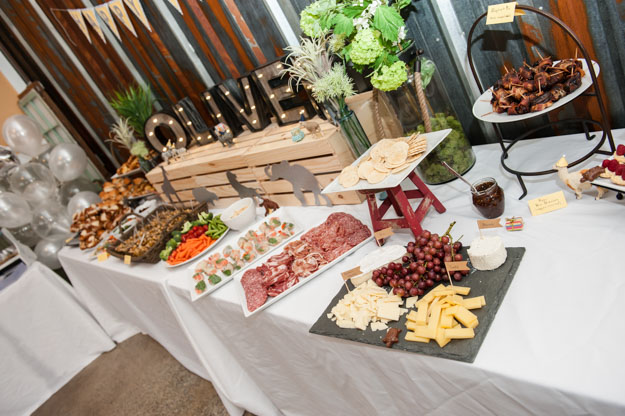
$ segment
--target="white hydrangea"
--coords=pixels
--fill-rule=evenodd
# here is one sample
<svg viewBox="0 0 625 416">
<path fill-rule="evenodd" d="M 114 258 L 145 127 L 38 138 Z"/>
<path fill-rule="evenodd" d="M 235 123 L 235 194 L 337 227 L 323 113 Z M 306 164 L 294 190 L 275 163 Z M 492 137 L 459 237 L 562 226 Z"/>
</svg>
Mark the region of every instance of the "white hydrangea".
<svg viewBox="0 0 625 416">
<path fill-rule="evenodd" d="M 401 26 L 399 29 L 398 34 L 398 40 L 401 41 L 405 39 L 406 35 L 406 28 L 405 26 Z"/>
<path fill-rule="evenodd" d="M 358 32 L 359 31 L 364 30 L 369 28 L 370 26 L 370 22 L 369 18 L 365 17 L 360 17 L 355 19 L 354 20 L 354 24 Z"/>
</svg>

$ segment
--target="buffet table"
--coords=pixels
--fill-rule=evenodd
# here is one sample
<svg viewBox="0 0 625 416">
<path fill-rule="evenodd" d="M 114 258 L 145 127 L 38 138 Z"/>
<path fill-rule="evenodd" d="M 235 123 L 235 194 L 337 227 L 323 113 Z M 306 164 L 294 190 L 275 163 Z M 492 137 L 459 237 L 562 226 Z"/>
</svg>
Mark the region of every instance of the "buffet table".
<svg viewBox="0 0 625 416">
<path fill-rule="evenodd" d="M 34 262 L 14 283 L 0 291 L 0 386 L 0 415 L 25 415 L 34 411 L 53 394 L 100 354 L 113 349 L 115 345 L 79 302 L 70 286 L 43 264 Z"/>
<path fill-rule="evenodd" d="M 586 193 L 581 201 L 553 175 L 526 180 L 529 194 L 522 202 L 516 199 L 522 192 L 515 178 L 500 167 L 501 150 L 497 144 L 474 147 L 478 162 L 466 176 L 471 182 L 486 176 L 493 176 L 506 193 L 506 207 L 503 217 L 520 216 L 526 221 L 523 232 L 506 232 L 503 228 L 483 231 L 501 236 L 508 247 L 527 247 L 524 257 L 474 363 L 470 364 L 308 334 L 310 328 L 343 284 L 339 273 L 353 267 L 377 246 L 372 241 L 283 300 L 254 316 L 244 318 L 235 281 L 192 303 L 189 294 L 190 271 L 185 266 L 170 270 L 161 265 L 126 266 L 114 258 L 102 263 L 90 262 L 76 250 L 65 249 L 59 257 L 82 299 L 110 334 L 116 324 L 129 323 L 154 337 L 188 368 L 202 366 L 233 414 L 244 408 L 256 414 L 519 414 L 622 414 L 625 409 L 625 390 L 619 376 L 625 369 L 625 357 L 621 352 L 625 289 L 622 283 L 623 232 L 618 223 L 625 207 L 612 193 L 595 202 L 595 190 Z M 452 233 L 468 245 L 478 234 L 475 220 L 480 218 L 473 207 L 468 189 L 461 181 L 430 187 L 448 210 L 442 215 L 431 209 L 423 224 L 424 228 L 443 234 L 451 221 L 458 221 Z M 519 143 L 514 147 L 515 159 L 528 170 L 547 169 L 565 153 L 571 161 L 594 145 L 580 134 Z M 336 211 L 345 211 L 370 224 L 366 204 L 349 206 L 287 208 L 306 226 L 313 225 Z M 566 208 L 536 217 L 530 215 L 527 200 L 562 190 L 569 204 Z M 406 232 L 398 232 L 388 240 L 393 244 L 405 244 L 413 237 Z M 604 157 L 597 156 L 571 171 L 600 164 Z M 614 131 L 616 143 L 625 143 L 625 129 Z M 236 243 L 237 233 L 229 234 L 222 245 Z"/>
</svg>

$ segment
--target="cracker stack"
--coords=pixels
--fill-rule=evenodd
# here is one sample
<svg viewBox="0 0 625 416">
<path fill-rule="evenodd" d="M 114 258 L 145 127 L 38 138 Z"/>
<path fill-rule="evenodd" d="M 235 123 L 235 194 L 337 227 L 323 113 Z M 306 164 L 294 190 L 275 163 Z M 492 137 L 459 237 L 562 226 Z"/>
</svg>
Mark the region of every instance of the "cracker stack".
<svg viewBox="0 0 625 416">
<path fill-rule="evenodd" d="M 417 132 L 411 136 L 395 139 L 384 139 L 378 142 L 371 150 L 367 158 L 363 158 L 357 166 L 351 165 L 343 169 L 338 179 L 340 184 L 346 188 L 353 187 L 362 179 L 366 180 L 371 184 L 380 183 L 391 174 L 399 173 L 404 170 L 422 154 L 427 149 L 427 141 L 425 137 L 421 137 Z"/>
</svg>

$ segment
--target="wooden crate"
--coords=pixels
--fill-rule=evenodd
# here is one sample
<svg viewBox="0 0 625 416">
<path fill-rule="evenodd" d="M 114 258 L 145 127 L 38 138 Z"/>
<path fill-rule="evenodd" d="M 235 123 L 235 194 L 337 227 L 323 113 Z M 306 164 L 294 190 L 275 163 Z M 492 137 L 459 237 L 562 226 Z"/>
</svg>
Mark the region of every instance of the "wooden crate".
<svg viewBox="0 0 625 416">
<path fill-rule="evenodd" d="M 271 181 L 265 172 L 265 167 L 286 160 L 293 164 L 302 165 L 316 176 L 321 190 L 336 177 L 344 167 L 352 163 L 354 159 L 339 130 L 330 123 L 316 118 L 321 128 L 321 132 L 318 136 L 308 133 L 302 141 L 296 143 L 292 141 L 290 132 L 296 125 L 281 126 L 272 125 L 260 132 L 246 132 L 235 139 L 235 145 L 229 148 L 222 147 L 220 143 L 214 143 L 189 150 L 183 160 L 168 165 L 162 164 L 147 174 L 147 179 L 162 193 L 163 176 L 161 166 L 165 169 L 167 176 L 183 202 L 193 201 L 192 188 L 204 187 L 218 196 L 217 207 L 225 207 L 240 198 L 234 188 L 230 185 L 226 176 L 227 171 L 234 173 L 240 183 L 249 188 L 257 189 L 259 193 L 283 206 L 301 205 L 299 201 L 294 195 L 292 185 L 284 179 Z M 328 195 L 333 204 L 360 204 L 363 200 L 363 196 L 355 192 L 345 192 Z M 308 205 L 315 204 L 313 192 L 305 192 L 304 196 Z M 324 204 L 325 200 L 321 198 L 320 204 Z"/>
</svg>

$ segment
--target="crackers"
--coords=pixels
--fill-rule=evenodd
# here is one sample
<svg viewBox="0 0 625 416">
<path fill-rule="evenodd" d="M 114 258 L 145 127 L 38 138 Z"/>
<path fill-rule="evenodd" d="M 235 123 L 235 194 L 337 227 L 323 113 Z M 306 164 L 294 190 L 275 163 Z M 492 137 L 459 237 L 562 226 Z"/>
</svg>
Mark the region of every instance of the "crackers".
<svg viewBox="0 0 625 416">
<path fill-rule="evenodd" d="M 375 144 L 369 153 L 368 158 L 364 158 L 357 166 L 352 165 L 344 168 L 338 178 L 339 183 L 346 188 L 354 186 L 362 179 L 366 180 L 371 184 L 376 184 L 381 182 L 391 174 L 399 173 L 404 170 L 422 154 L 427 148 L 427 140 L 416 133 L 411 136 L 395 139 L 384 139 Z"/>
</svg>

